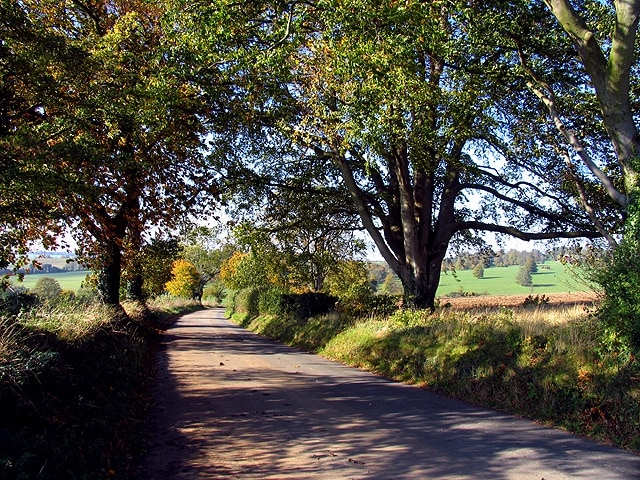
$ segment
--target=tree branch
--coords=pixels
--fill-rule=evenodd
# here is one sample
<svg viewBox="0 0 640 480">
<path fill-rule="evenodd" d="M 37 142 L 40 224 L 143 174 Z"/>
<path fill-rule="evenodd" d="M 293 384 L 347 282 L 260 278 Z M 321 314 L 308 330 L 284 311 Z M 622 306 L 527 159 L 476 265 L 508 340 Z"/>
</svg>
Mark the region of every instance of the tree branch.
<svg viewBox="0 0 640 480">
<path fill-rule="evenodd" d="M 598 231 L 607 241 L 611 247 L 615 247 L 617 244 L 616 240 L 607 232 L 602 223 L 597 217 L 594 209 L 588 201 L 584 185 L 576 170 L 575 165 L 573 165 L 569 156 L 566 152 L 559 152 L 564 158 L 570 175 L 574 181 L 579 194 L 580 199 L 587 214 Z"/>
<path fill-rule="evenodd" d="M 513 39 L 517 46 L 521 64 L 525 72 L 530 78 L 526 83 L 533 92 L 545 105 L 556 128 L 569 143 L 576 152 L 583 162 L 602 184 L 610 197 L 619 205 L 624 208 L 628 205 L 628 197 L 616 189 L 611 179 L 594 162 L 584 148 L 575 133 L 566 127 L 557 110 L 554 91 L 551 86 L 534 73 L 532 69 L 528 67 L 526 57 L 516 39 Z"/>
<path fill-rule="evenodd" d="M 336 163 L 340 171 L 365 228 L 373 240 L 379 251 L 385 260 L 394 271 L 400 270 L 400 263 L 387 244 L 374 223 L 362 197 L 361 191 L 356 182 L 350 167 L 344 156 L 338 155 L 329 155 L 318 147 L 314 147 L 314 151 L 319 157 L 330 158 Z"/>
<path fill-rule="evenodd" d="M 475 230 L 506 234 L 525 241 L 554 239 L 561 238 L 565 238 L 569 239 L 574 238 L 600 238 L 601 234 L 590 230 L 574 231 L 526 232 L 511 226 L 489 224 L 477 221 L 468 221 L 466 222 L 461 222 L 455 225 L 455 232 L 467 230 Z"/>
<path fill-rule="evenodd" d="M 466 183 L 460 185 L 460 190 L 467 189 L 472 189 L 487 192 L 495 197 L 508 203 L 519 207 L 531 213 L 543 218 L 554 221 L 563 221 L 563 216 L 549 212 L 529 203 L 512 198 L 486 185 Z"/>
</svg>

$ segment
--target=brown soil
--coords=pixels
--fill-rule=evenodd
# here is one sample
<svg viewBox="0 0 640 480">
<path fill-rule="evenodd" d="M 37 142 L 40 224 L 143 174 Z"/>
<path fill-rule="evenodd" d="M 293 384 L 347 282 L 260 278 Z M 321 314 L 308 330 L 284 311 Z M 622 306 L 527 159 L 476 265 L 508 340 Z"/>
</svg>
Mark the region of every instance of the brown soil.
<svg viewBox="0 0 640 480">
<path fill-rule="evenodd" d="M 484 296 L 454 297 L 443 297 L 439 298 L 441 307 L 449 304 L 452 308 L 469 309 L 477 308 L 506 307 L 515 307 L 522 306 L 526 298 L 530 295 L 488 295 Z M 595 304 L 598 300 L 598 295 L 593 292 L 574 292 L 570 293 L 558 293 L 539 295 L 538 299 L 549 298 L 548 304 L 556 306 L 566 306 L 581 305 L 590 306 Z"/>
</svg>

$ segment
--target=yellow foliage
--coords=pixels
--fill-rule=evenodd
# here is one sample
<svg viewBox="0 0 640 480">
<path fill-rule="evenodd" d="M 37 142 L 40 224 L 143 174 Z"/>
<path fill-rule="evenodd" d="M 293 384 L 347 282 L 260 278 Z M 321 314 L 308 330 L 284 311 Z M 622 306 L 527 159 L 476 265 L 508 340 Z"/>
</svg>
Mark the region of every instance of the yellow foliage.
<svg viewBox="0 0 640 480">
<path fill-rule="evenodd" d="M 170 294 L 174 296 L 186 298 L 192 298 L 195 294 L 200 281 L 200 274 L 194 265 L 186 260 L 182 259 L 178 259 L 173 263 L 172 272 L 172 279 L 164 285 L 165 287 Z"/>
<path fill-rule="evenodd" d="M 237 251 L 222 265 L 219 276 L 224 285 L 229 288 L 233 288 L 235 284 L 236 276 L 238 272 L 239 267 L 242 262 L 249 254 Z"/>
</svg>

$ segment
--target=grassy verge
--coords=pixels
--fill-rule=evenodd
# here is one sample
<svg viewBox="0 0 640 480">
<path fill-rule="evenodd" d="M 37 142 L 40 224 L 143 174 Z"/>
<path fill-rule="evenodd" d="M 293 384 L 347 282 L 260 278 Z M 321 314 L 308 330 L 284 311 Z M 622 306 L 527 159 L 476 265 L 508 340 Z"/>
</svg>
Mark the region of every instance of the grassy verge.
<svg viewBox="0 0 640 480">
<path fill-rule="evenodd" d="M 26 308 L 3 314 L 0 320 L 0 478 L 11 479 L 67 478 L 72 479 L 119 478 L 136 478 L 130 464 L 136 450 L 140 429 L 148 403 L 147 390 L 153 366 L 151 360 L 157 331 L 163 329 L 174 315 L 194 308 L 194 304 L 150 304 L 151 311 L 158 317 L 149 317 L 148 312 L 134 304 L 124 305 L 130 318 L 125 320 L 108 307 L 94 304 L 69 304 Z M 150 318 L 159 318 L 158 322 L 150 323 Z"/>
<path fill-rule="evenodd" d="M 343 313 L 336 312 L 305 320 L 294 319 L 281 315 L 262 315 L 252 318 L 244 314 L 235 316 L 235 320 L 254 331 L 307 350 L 402 381 L 430 388 L 455 397 L 550 424 L 640 453 L 640 367 L 633 356 L 616 347 L 615 341 L 603 342 L 598 320 L 580 308 L 540 306 L 536 308 L 504 309 L 498 312 L 445 310 L 432 314 L 420 311 L 401 311 L 389 316 L 354 319 Z"/>
</svg>

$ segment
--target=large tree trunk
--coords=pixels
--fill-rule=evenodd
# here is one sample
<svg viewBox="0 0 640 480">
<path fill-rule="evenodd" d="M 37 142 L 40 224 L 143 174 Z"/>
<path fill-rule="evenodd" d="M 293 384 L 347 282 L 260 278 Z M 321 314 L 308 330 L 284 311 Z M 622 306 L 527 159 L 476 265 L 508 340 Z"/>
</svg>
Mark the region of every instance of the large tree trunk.
<svg viewBox="0 0 640 480">
<path fill-rule="evenodd" d="M 433 252 L 423 258 L 412 267 L 408 264 L 403 265 L 399 270 L 395 272 L 400 278 L 404 291 L 404 299 L 406 304 L 413 308 L 435 310 L 435 299 L 441 276 L 442 264 L 448 243 L 442 244 L 440 249 L 429 249 L 425 247 L 424 249 Z"/>
<path fill-rule="evenodd" d="M 118 306 L 120 303 L 120 283 L 122 271 L 122 252 L 121 248 L 116 240 L 103 243 L 101 254 L 103 255 L 100 269 L 97 276 L 98 277 L 97 286 L 98 294 L 101 301 L 108 305 Z"/>
<path fill-rule="evenodd" d="M 422 309 L 434 309 L 435 301 L 435 296 L 437 288 L 433 289 L 431 283 L 428 278 L 424 275 L 417 277 L 415 275 L 412 271 L 408 270 L 406 274 L 400 277 L 404 292 L 404 303 L 411 308 Z"/>
<path fill-rule="evenodd" d="M 129 250 L 126 262 L 126 272 L 125 276 L 126 280 L 125 285 L 126 299 L 143 303 L 146 299 L 143 289 L 144 282 L 143 269 L 141 260 L 142 246 L 141 236 L 139 232 L 132 232 L 129 236 L 128 250 Z"/>
</svg>

